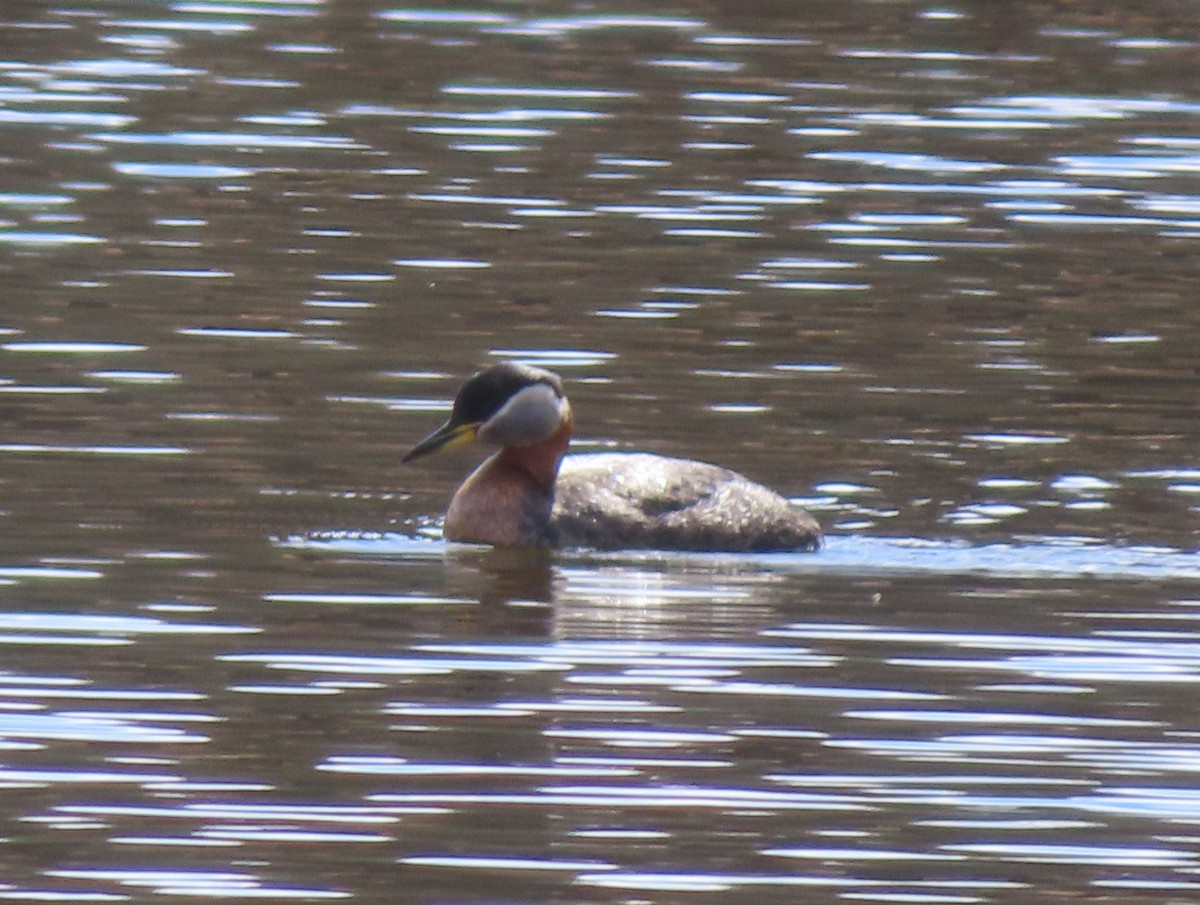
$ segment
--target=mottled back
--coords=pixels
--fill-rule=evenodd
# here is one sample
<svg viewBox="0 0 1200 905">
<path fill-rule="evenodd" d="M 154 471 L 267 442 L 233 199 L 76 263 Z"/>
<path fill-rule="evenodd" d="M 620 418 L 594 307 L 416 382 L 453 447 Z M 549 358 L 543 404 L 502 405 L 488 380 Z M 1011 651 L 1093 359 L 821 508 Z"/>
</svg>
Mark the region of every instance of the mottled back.
<svg viewBox="0 0 1200 905">
<path fill-rule="evenodd" d="M 576 455 L 564 458 L 555 490 L 553 520 L 558 546 L 600 549 L 660 549 L 745 552 L 819 549 L 822 532 L 813 518 L 780 495 L 727 469 L 701 462 L 636 453 Z"/>
</svg>

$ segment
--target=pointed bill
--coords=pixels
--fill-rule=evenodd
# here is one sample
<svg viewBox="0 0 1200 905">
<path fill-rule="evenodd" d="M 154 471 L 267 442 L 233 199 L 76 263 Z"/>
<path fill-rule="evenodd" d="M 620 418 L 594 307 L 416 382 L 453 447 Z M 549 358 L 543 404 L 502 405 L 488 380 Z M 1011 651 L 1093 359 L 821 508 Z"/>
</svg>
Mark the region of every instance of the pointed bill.
<svg viewBox="0 0 1200 905">
<path fill-rule="evenodd" d="M 402 462 L 409 462 L 421 457 L 440 451 L 454 449 L 474 442 L 480 424 L 476 422 L 464 423 L 456 423 L 451 419 L 423 439 L 402 457 Z"/>
</svg>

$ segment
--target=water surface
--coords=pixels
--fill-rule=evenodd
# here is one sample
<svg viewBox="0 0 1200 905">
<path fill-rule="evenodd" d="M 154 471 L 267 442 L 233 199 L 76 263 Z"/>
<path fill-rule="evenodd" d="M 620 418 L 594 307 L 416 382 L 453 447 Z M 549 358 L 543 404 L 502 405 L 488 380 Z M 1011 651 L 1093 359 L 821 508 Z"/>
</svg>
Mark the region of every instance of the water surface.
<svg viewBox="0 0 1200 905">
<path fill-rule="evenodd" d="M 1197 898 L 1196 767 L 1197 596 L 1196 243 L 1200 237 L 1195 39 L 1189 13 L 1166 1 L 1107 11 L 1039 4 L 870 2 L 420 6 L 335 1 L 98 3 L 6 6 L 0 62 L 0 260 L 7 293 L 0 329 L 0 646 L 1 899 L 20 901 L 272 900 L 386 902 L 706 901 L 1020 903 L 1056 897 L 1158 902 Z M 442 418 L 463 375 L 505 357 L 560 370 L 578 413 L 577 449 L 638 449 L 721 462 L 775 487 L 819 516 L 831 542 L 816 556 L 523 555 L 445 547 L 436 521 L 471 455 L 398 466 L 398 455 Z"/>
</svg>

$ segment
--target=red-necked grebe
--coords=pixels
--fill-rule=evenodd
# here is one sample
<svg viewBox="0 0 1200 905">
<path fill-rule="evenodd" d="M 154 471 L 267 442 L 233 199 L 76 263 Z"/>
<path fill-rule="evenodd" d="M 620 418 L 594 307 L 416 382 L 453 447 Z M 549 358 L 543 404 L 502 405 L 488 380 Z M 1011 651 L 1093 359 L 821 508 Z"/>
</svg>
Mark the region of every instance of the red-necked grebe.
<svg viewBox="0 0 1200 905">
<path fill-rule="evenodd" d="M 497 545 L 565 548 L 736 551 L 816 550 L 823 541 L 818 523 L 807 513 L 774 492 L 730 470 L 700 462 L 639 453 L 603 453 L 565 456 L 573 427 L 573 415 L 559 376 L 547 370 L 504 362 L 473 375 L 458 391 L 449 420 L 402 457 L 407 462 L 436 451 L 455 448 L 477 440 L 499 449 L 468 477 L 452 498 L 444 523 L 444 536 L 451 541 Z"/>
</svg>

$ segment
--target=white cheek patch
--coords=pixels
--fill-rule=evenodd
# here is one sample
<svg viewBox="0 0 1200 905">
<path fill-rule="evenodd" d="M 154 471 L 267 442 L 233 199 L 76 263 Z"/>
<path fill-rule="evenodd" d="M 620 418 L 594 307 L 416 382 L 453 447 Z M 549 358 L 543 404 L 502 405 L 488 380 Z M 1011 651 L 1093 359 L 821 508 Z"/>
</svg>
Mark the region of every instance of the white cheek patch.
<svg viewBox="0 0 1200 905">
<path fill-rule="evenodd" d="M 547 439 L 557 431 L 562 421 L 564 400 L 558 396 L 552 388 L 545 384 L 535 384 L 519 391 L 490 419 L 479 428 L 476 438 L 491 445 L 502 447 L 519 447 L 530 446 Z"/>
</svg>

